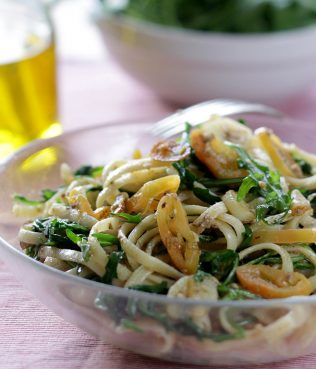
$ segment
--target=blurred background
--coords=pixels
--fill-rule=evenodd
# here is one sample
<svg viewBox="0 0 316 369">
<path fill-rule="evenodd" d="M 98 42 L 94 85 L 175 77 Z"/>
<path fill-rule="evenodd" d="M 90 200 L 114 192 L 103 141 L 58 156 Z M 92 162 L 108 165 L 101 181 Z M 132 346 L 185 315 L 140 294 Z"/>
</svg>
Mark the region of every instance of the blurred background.
<svg viewBox="0 0 316 369">
<path fill-rule="evenodd" d="M 297 118 L 314 122 L 316 118 L 316 0 L 129 0 L 61 0 L 57 1 L 23 0 L 0 0 L 0 157 L 5 157 L 22 145 L 35 138 L 51 136 L 66 130 L 114 121 L 141 120 L 155 121 L 179 108 L 211 98 L 234 98 L 263 102 L 274 106 Z"/>
</svg>

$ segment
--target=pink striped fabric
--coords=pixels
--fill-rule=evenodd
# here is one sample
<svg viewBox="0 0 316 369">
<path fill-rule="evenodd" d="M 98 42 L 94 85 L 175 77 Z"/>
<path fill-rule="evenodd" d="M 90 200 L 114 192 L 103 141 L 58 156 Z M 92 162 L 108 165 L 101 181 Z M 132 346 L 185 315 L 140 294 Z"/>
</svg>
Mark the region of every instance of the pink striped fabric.
<svg viewBox="0 0 316 369">
<path fill-rule="evenodd" d="M 14 277 L 8 270 L 4 264 L 0 262 L 0 369 L 40 369 L 44 368 L 53 369 L 158 369 L 179 369 L 187 366 L 167 363 L 126 352 L 89 336 L 51 312 L 28 292 Z M 60 72 L 60 85 L 61 119 L 66 130 L 94 123 L 107 122 L 115 120 L 149 120 L 161 117 L 174 110 L 174 106 L 169 105 L 156 98 L 152 93 L 131 80 L 115 66 L 109 62 L 62 64 Z M 316 89 L 283 107 L 293 116 L 311 121 L 316 118 Z M 273 365 L 273 369 L 291 369 L 316 368 L 316 356 L 310 355 L 305 357 Z M 272 368 L 268 366 L 258 366 L 258 368 Z"/>
</svg>

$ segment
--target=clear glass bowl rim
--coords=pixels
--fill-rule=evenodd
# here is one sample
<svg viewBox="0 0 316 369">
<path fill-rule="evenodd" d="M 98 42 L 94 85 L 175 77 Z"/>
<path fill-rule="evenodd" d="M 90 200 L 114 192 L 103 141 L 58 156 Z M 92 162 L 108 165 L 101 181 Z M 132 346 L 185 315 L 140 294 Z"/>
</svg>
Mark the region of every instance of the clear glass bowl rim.
<svg viewBox="0 0 316 369">
<path fill-rule="evenodd" d="M 219 301 L 196 300 L 189 298 L 184 299 L 180 298 L 168 297 L 164 295 L 153 294 L 109 285 L 75 276 L 66 273 L 48 266 L 27 256 L 0 236 L 0 244 L 7 249 L 7 251 L 19 258 L 26 263 L 31 263 L 33 267 L 38 269 L 45 273 L 49 273 L 57 278 L 66 282 L 74 283 L 78 285 L 82 284 L 88 288 L 98 289 L 101 292 L 123 298 L 130 298 L 154 303 L 179 305 L 184 308 L 194 306 L 202 306 L 208 308 L 232 307 L 239 308 L 271 308 L 279 306 L 299 304 L 316 304 L 316 294 L 312 296 L 298 296 L 289 298 L 265 300 L 255 300 L 227 301 L 223 300 Z M 142 121 L 132 122 L 123 120 L 107 123 L 92 125 L 91 126 L 67 131 L 61 135 L 46 139 L 41 139 L 35 140 L 24 146 L 6 159 L 0 163 L 0 178 L 11 163 L 23 156 L 29 152 L 33 152 L 38 148 L 42 149 L 53 144 L 60 139 L 66 138 L 70 139 L 73 134 L 83 134 L 87 132 L 102 130 L 108 127 L 123 126 L 130 127 L 128 126 L 142 125 L 146 126 L 144 130 L 148 131 L 148 121 Z M 291 122 L 281 122 L 290 125 L 292 126 Z"/>
</svg>

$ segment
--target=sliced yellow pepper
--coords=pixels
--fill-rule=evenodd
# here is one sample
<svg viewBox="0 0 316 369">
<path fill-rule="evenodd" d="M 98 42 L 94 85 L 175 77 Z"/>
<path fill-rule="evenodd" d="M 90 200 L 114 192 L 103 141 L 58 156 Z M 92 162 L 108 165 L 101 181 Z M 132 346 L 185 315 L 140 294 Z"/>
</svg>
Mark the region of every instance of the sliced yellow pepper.
<svg viewBox="0 0 316 369">
<path fill-rule="evenodd" d="M 316 243 L 316 228 L 310 229 L 291 229 L 273 230 L 269 230 L 255 231 L 253 234 L 252 244 L 256 244 L 269 242 L 279 244 L 307 243 Z"/>
<path fill-rule="evenodd" d="M 127 211 L 137 213 L 142 212 L 140 213 L 152 212 L 156 210 L 158 203 L 162 196 L 169 192 L 174 193 L 178 190 L 180 183 L 180 177 L 177 175 L 170 175 L 150 181 L 144 184 L 131 198 L 126 201 Z"/>
<path fill-rule="evenodd" d="M 169 255 L 174 265 L 181 271 L 186 274 L 194 274 L 198 267 L 200 252 L 198 244 L 198 235 L 190 229 L 188 218 L 180 200 L 178 198 L 176 194 L 166 194 L 160 201 L 157 210 L 157 223 L 162 241 L 166 247 Z"/>
<path fill-rule="evenodd" d="M 280 173 L 283 176 L 292 176 L 296 177 L 299 176 L 303 176 L 300 169 L 290 154 L 283 149 L 282 144 L 279 138 L 274 134 L 270 131 L 266 129 L 257 129 L 256 134 L 263 148 L 267 153 L 270 157 L 275 167 Z"/>
</svg>

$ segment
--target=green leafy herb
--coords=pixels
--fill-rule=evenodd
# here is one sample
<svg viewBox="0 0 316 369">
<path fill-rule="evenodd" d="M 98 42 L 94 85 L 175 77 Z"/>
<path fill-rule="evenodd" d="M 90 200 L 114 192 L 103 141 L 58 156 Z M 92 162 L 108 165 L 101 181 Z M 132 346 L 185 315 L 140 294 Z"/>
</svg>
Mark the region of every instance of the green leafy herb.
<svg viewBox="0 0 316 369">
<path fill-rule="evenodd" d="M 39 245 L 33 245 L 28 247 L 24 250 L 24 252 L 25 254 L 30 257 L 36 260 L 39 260 L 39 255 L 38 255 L 40 247 Z"/>
<path fill-rule="evenodd" d="M 122 212 L 118 212 L 120 213 L 111 213 L 112 217 L 113 216 L 119 217 L 123 219 L 129 223 L 133 223 L 137 224 L 141 222 L 142 219 L 141 214 L 130 214 Z"/>
<path fill-rule="evenodd" d="M 300 167 L 303 173 L 304 174 L 308 176 L 312 175 L 312 165 L 303 159 L 299 158 L 294 155 L 293 154 L 293 158 L 295 161 Z"/>
<path fill-rule="evenodd" d="M 124 251 L 115 251 L 110 254 L 107 265 L 106 266 L 106 271 L 104 275 L 101 279 L 102 282 L 106 284 L 112 284 L 113 279 L 118 277 L 117 276 L 117 267 L 119 262 L 124 259 L 125 255 Z"/>
<path fill-rule="evenodd" d="M 182 136 L 182 140 L 183 144 L 188 143 L 186 144 L 190 144 L 190 134 L 193 127 L 192 125 L 191 125 L 187 122 L 185 122 L 185 128 Z"/>
<path fill-rule="evenodd" d="M 96 177 L 101 175 L 103 170 L 103 166 L 98 166 L 94 167 L 90 165 L 84 165 L 80 167 L 74 172 L 75 177 L 76 176 L 87 176 Z"/>
<path fill-rule="evenodd" d="M 238 249 L 242 250 L 250 246 L 253 237 L 253 233 L 249 225 L 245 224 L 244 223 L 245 231 L 243 233 L 243 240 Z"/>
<path fill-rule="evenodd" d="M 258 296 L 246 290 L 244 290 L 240 288 L 235 288 L 228 286 L 225 284 L 219 284 L 217 288 L 221 299 L 226 300 L 253 300 L 260 299 L 260 296 Z"/>
<path fill-rule="evenodd" d="M 192 189 L 193 187 L 194 182 L 196 181 L 196 177 L 191 171 L 187 169 L 185 161 L 179 161 L 181 162 L 176 162 L 172 164 L 174 168 L 178 171 L 180 178 L 181 182 L 181 186 L 184 188 Z"/>
<path fill-rule="evenodd" d="M 257 221 L 263 220 L 266 216 L 284 213 L 284 218 L 290 209 L 291 203 L 291 196 L 287 193 L 283 192 L 280 181 L 280 174 L 271 170 L 267 167 L 258 163 L 250 157 L 244 149 L 238 145 L 228 143 L 228 145 L 234 148 L 239 155 L 239 167 L 242 168 L 247 169 L 249 173 L 247 177 L 245 177 L 238 191 L 237 200 L 240 201 L 244 199 L 251 189 L 255 189 L 257 193 L 265 199 L 265 204 L 259 204 L 256 209 L 256 215 Z M 282 219 L 278 220 L 282 222 Z"/>
<path fill-rule="evenodd" d="M 89 259 L 91 255 L 90 248 L 90 246 L 88 242 L 87 237 L 80 235 L 76 234 L 73 232 L 68 228 L 67 230 L 66 228 L 66 233 L 67 237 L 81 249 L 82 255 L 85 262 L 87 262 Z"/>
<path fill-rule="evenodd" d="M 255 265 L 261 264 L 268 265 L 281 265 L 282 261 L 281 257 L 273 252 L 269 252 L 255 259 L 250 260 L 245 263 Z M 291 259 L 293 264 L 294 270 L 313 270 L 316 268 L 315 267 L 312 263 L 305 259 L 304 255 L 294 255 L 296 256 L 291 256 Z"/>
<path fill-rule="evenodd" d="M 50 189 L 45 189 L 41 191 L 42 193 L 43 201 L 45 202 L 51 199 L 51 198 L 58 192 Z"/>
<path fill-rule="evenodd" d="M 211 205 L 216 203 L 220 201 L 220 197 L 213 192 L 209 189 L 207 188 L 203 188 L 196 186 L 196 182 L 194 182 L 193 188 L 193 192 L 195 196 L 204 202 Z"/>
<path fill-rule="evenodd" d="M 246 120 L 244 119 L 238 119 L 237 121 L 241 124 L 245 126 L 248 126 L 248 124 Z"/>
<path fill-rule="evenodd" d="M 42 200 L 31 200 L 26 198 L 26 197 L 19 195 L 15 195 L 14 197 L 14 201 L 17 202 L 32 206 L 40 205 L 44 203 L 54 196 L 56 193 L 57 192 L 49 189 L 45 189 L 41 191 L 42 193 Z"/>
<path fill-rule="evenodd" d="M 213 235 L 205 235 L 201 234 L 200 236 L 199 234 L 199 242 L 204 243 L 208 243 L 212 242 L 218 238 L 219 237 L 217 237 Z"/>
<path fill-rule="evenodd" d="M 30 200 L 24 197 L 25 196 L 15 195 L 14 197 L 14 201 L 17 202 L 22 203 L 26 205 L 34 206 L 43 204 L 43 201 L 41 200 Z"/>
<path fill-rule="evenodd" d="M 119 239 L 115 236 L 111 234 L 103 233 L 93 233 L 92 236 L 96 238 L 99 242 L 102 247 L 105 247 L 115 245 L 120 245 Z"/>
<path fill-rule="evenodd" d="M 33 222 L 32 227 L 32 231 L 36 232 L 40 232 L 44 234 L 47 239 L 47 245 L 54 246 L 60 248 L 66 248 L 68 247 L 73 248 L 73 241 L 70 240 L 66 233 L 67 229 L 71 231 L 75 234 L 88 235 L 89 229 L 77 223 L 62 219 L 58 218 L 38 218 Z"/>
<path fill-rule="evenodd" d="M 166 294 L 168 291 L 168 286 L 166 281 L 162 281 L 162 282 L 158 284 L 148 285 L 142 284 L 144 285 L 135 285 L 128 287 L 131 289 L 146 292 L 160 294 Z"/>
<path fill-rule="evenodd" d="M 88 189 L 87 189 L 86 193 L 93 192 L 99 192 L 103 190 L 103 187 L 101 186 L 96 186 L 92 187 Z"/>
<path fill-rule="evenodd" d="M 193 191 L 196 197 L 205 202 L 209 204 L 213 204 L 220 201 L 220 197 L 212 191 L 204 186 L 204 185 L 198 182 L 197 178 L 191 171 L 187 169 L 184 161 L 173 163 L 174 168 L 178 171 L 180 178 L 182 188 L 187 188 Z"/>
<path fill-rule="evenodd" d="M 139 333 L 143 333 L 145 331 L 135 323 L 133 321 L 126 319 L 122 319 L 121 322 L 121 324 L 124 328 L 132 330 Z"/>
<path fill-rule="evenodd" d="M 226 249 L 225 250 L 213 251 L 202 251 L 200 258 L 200 269 L 216 277 L 219 281 L 223 281 L 225 283 L 229 283 L 234 277 L 236 268 L 237 268 L 239 261 L 238 253 L 232 250 Z"/>
</svg>

